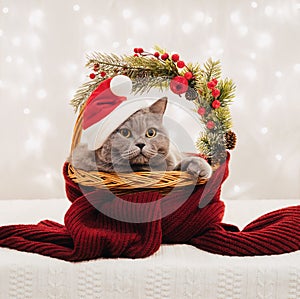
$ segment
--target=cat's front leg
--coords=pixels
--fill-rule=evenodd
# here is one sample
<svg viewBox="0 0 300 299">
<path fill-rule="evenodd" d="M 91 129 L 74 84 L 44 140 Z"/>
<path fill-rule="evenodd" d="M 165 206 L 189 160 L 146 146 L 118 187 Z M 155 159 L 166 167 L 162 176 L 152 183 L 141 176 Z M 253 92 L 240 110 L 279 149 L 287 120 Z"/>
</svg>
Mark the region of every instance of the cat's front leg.
<svg viewBox="0 0 300 299">
<path fill-rule="evenodd" d="M 193 156 L 189 156 L 182 159 L 182 161 L 176 166 L 175 170 L 187 171 L 189 173 L 195 177 L 200 177 L 204 179 L 207 179 L 211 177 L 212 173 L 212 169 L 211 167 L 205 159 L 198 157 Z"/>
</svg>

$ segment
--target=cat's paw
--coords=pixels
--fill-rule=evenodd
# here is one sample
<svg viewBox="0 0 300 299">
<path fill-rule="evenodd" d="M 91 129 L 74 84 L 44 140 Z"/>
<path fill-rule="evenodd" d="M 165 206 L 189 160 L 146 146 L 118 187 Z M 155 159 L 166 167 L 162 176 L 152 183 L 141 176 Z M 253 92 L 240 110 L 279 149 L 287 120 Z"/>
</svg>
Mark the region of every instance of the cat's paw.
<svg viewBox="0 0 300 299">
<path fill-rule="evenodd" d="M 204 179 L 208 179 L 211 177 L 212 173 L 212 169 L 211 167 L 205 159 L 198 157 L 185 157 L 181 162 L 179 167 L 182 171 L 186 171 L 195 177 L 199 177 Z"/>
</svg>

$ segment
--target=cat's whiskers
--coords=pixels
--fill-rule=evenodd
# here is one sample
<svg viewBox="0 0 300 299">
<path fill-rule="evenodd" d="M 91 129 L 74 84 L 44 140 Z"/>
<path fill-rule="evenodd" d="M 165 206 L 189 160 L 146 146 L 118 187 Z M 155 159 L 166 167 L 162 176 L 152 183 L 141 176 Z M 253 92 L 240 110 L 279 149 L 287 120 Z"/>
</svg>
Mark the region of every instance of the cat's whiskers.
<svg viewBox="0 0 300 299">
<path fill-rule="evenodd" d="M 121 152 L 121 157 L 124 159 L 131 159 L 139 155 L 140 153 L 140 149 L 131 149 L 127 150 L 122 153 Z"/>
<path fill-rule="evenodd" d="M 156 151 L 152 149 L 143 149 L 142 153 L 143 153 L 145 157 L 149 159 L 152 158 L 158 154 L 157 151 Z"/>
</svg>

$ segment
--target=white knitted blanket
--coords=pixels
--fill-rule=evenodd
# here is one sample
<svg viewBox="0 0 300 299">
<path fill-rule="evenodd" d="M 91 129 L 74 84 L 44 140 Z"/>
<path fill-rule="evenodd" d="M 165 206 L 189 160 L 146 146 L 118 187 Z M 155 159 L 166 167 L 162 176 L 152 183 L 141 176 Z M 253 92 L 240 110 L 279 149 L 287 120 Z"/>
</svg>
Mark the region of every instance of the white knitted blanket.
<svg viewBox="0 0 300 299">
<path fill-rule="evenodd" d="M 143 259 L 100 259 L 87 262 L 71 263 L 33 254 L 0 248 L 0 298 L 27 299 L 67 298 L 74 299 L 114 298 L 121 299 L 125 298 L 158 299 L 166 298 L 243 299 L 258 299 L 262 298 L 279 299 L 300 299 L 300 252 L 275 256 L 253 257 L 228 257 L 211 254 L 188 245 L 163 245 L 157 253 L 150 257 Z M 0 201 L 0 225 L 16 223 L 33 223 L 46 218 L 62 222 L 63 215 L 68 206 L 66 200 L 15 200 L 11 201 Z M 227 207 L 225 218 L 225 222 L 237 224 L 241 227 L 260 215 L 274 209 L 300 203 L 296 200 L 281 201 L 271 200 L 260 201 L 256 200 L 246 201 L 226 201 Z"/>
</svg>

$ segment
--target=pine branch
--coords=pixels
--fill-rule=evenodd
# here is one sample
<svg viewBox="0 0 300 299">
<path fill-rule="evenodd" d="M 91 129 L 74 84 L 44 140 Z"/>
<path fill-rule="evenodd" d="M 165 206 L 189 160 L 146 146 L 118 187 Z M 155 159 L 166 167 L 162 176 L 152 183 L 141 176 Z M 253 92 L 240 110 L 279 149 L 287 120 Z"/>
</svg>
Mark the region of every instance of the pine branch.
<svg viewBox="0 0 300 299">
<path fill-rule="evenodd" d="M 228 105 L 232 102 L 235 95 L 236 86 L 235 85 L 231 79 L 225 78 L 225 80 L 220 80 L 218 87 L 220 91 L 220 95 L 218 99 L 221 101 L 222 105 L 223 106 Z"/>
<path fill-rule="evenodd" d="M 131 73 L 131 78 L 134 79 L 138 77 L 153 76 L 162 76 L 162 77 L 178 75 L 176 74 L 173 65 L 168 62 L 170 61 L 163 61 L 153 57 L 147 57 L 143 56 L 139 57 L 129 56 L 125 56 L 125 60 L 127 64 L 126 67 L 127 67 L 126 71 Z"/>
<path fill-rule="evenodd" d="M 211 158 L 211 143 L 207 135 L 205 134 L 201 134 L 203 135 L 199 137 L 196 142 L 196 147 L 199 152 L 203 154 L 209 158 Z"/>
<path fill-rule="evenodd" d="M 98 63 L 100 67 L 103 71 L 108 71 L 112 69 L 121 68 L 122 68 L 127 65 L 126 64 L 123 57 L 122 56 L 118 56 L 114 54 L 105 54 L 97 52 L 93 52 L 93 53 L 87 56 L 88 62 L 86 63 L 86 67 L 93 69 L 95 63 Z"/>
<path fill-rule="evenodd" d="M 221 64 L 219 60 L 215 61 L 213 61 L 210 57 L 204 65 L 204 69 L 206 77 L 206 81 L 208 82 L 212 80 L 214 78 L 219 80 L 221 76 Z"/>
<path fill-rule="evenodd" d="M 141 93 L 139 94 L 147 93 L 153 88 L 159 88 L 162 92 L 165 88 L 166 90 L 169 86 L 170 78 L 168 77 L 145 77 L 143 78 L 138 78 L 134 81 L 133 82 L 133 90 L 134 94 Z"/>
<path fill-rule="evenodd" d="M 213 165 L 222 162 L 226 157 L 226 151 L 224 135 L 216 132 L 215 133 L 211 132 L 209 133 L 204 133 L 200 136 L 196 142 L 196 146 L 197 150 L 206 156 L 210 159 Z"/>
<path fill-rule="evenodd" d="M 90 81 L 86 82 L 79 87 L 70 103 L 74 108 L 75 112 L 76 113 L 82 106 L 88 98 L 92 92 L 100 83 L 103 79 L 104 78 L 99 79 L 99 78 L 92 81 Z"/>
<path fill-rule="evenodd" d="M 231 129 L 232 125 L 231 116 L 230 111 L 228 107 L 219 107 L 219 108 L 215 110 L 215 115 L 218 120 L 219 126 L 223 133 L 225 133 L 229 130 Z"/>
</svg>

